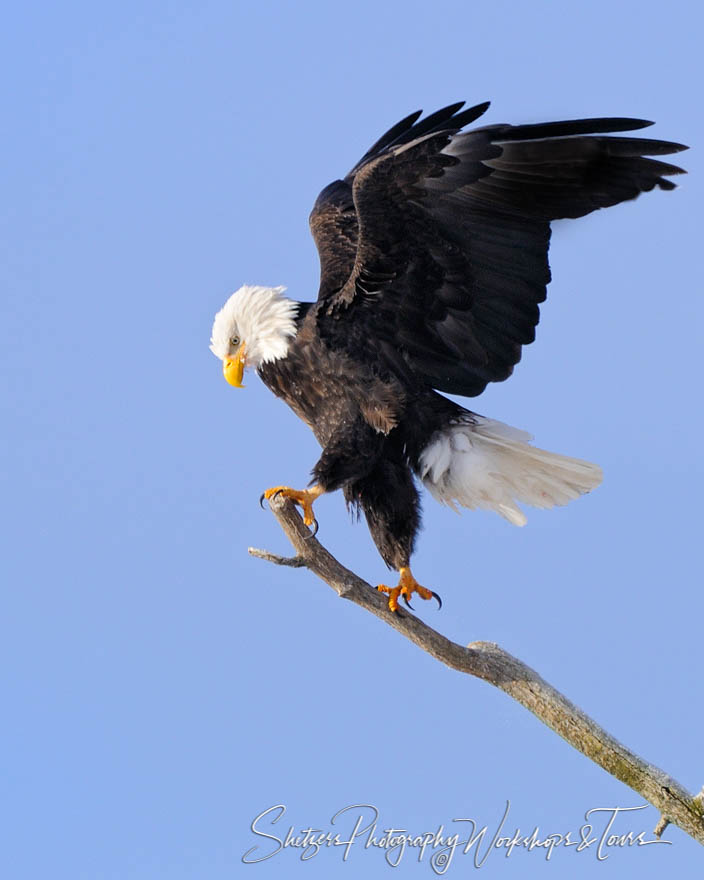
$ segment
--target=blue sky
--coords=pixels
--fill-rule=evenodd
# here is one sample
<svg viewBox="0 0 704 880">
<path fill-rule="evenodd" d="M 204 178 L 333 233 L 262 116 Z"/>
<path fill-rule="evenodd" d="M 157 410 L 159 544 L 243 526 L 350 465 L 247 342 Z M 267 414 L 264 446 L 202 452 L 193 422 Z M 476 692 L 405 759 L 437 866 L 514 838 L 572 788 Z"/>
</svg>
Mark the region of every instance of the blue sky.
<svg viewBox="0 0 704 880">
<path fill-rule="evenodd" d="M 331 828 L 332 814 L 351 804 L 375 805 L 380 823 L 420 834 L 464 816 L 494 830 L 510 800 L 506 829 L 576 834 L 589 808 L 639 806 L 643 800 L 578 754 L 502 693 L 439 665 L 377 620 L 341 600 L 305 571 L 278 569 L 246 556 L 248 544 L 289 552 L 275 521 L 256 506 L 262 489 L 280 483 L 303 486 L 318 453 L 312 434 L 252 376 L 241 393 L 226 385 L 208 346 L 213 313 L 241 283 L 286 284 L 293 298 L 315 298 L 317 257 L 306 223 L 318 190 L 348 170 L 382 131 L 410 110 L 491 99 L 487 122 L 522 122 L 610 114 L 656 119 L 653 136 L 700 145 L 701 19 L 690 3 L 591 3 L 578 10 L 558 3 L 310 3 L 69 3 L 24 5 L 6 12 L 3 33 L 5 147 L 2 224 L 4 426 L 2 596 L 2 875 L 17 880 L 274 877 L 390 876 L 382 851 L 330 849 L 303 863 L 291 848 L 260 864 L 242 866 L 242 855 L 259 842 L 249 827 L 256 814 L 280 803 L 288 809 L 278 826 Z M 691 172 L 675 193 L 655 193 L 555 230 L 551 255 L 553 278 L 537 337 L 510 381 L 490 388 L 474 409 L 532 432 L 539 446 L 601 463 L 604 486 L 563 510 L 531 512 L 522 531 L 485 512 L 456 515 L 425 498 L 425 526 L 413 567 L 420 581 L 442 593 L 445 605 L 420 610 L 429 623 L 456 641 L 493 640 L 528 663 L 623 742 L 695 791 L 701 786 L 701 490 L 701 184 L 699 152 L 678 157 Z M 674 827 L 665 845 L 612 852 L 604 863 L 587 852 L 493 854 L 480 870 L 488 877 L 598 876 L 681 874 L 702 859 L 699 847 Z M 387 574 L 363 525 L 352 524 L 338 495 L 319 500 L 320 538 L 341 561 L 375 584 Z M 618 831 L 650 831 L 658 819 L 652 807 L 619 821 Z M 434 877 L 428 862 L 408 852 L 396 872 Z M 475 870 L 468 855 L 449 865 L 447 876 L 467 876 Z"/>
</svg>

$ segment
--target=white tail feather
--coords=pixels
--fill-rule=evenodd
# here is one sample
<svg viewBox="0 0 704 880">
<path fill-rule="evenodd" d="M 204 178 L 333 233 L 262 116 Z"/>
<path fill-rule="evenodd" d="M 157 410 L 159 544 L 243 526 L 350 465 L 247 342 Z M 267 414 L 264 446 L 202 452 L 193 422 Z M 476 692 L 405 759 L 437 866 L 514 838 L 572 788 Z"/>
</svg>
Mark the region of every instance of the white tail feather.
<svg viewBox="0 0 704 880">
<path fill-rule="evenodd" d="M 420 475 L 426 487 L 437 500 L 455 509 L 455 502 L 469 509 L 487 509 L 495 511 L 515 525 L 522 526 L 527 522 L 516 501 L 539 508 L 550 508 L 556 505 L 563 505 L 598 486 L 602 480 L 602 470 L 598 465 L 549 452 L 529 445 L 530 434 L 497 421 L 474 416 L 472 422 L 454 424 L 436 434 L 420 456 Z"/>
</svg>

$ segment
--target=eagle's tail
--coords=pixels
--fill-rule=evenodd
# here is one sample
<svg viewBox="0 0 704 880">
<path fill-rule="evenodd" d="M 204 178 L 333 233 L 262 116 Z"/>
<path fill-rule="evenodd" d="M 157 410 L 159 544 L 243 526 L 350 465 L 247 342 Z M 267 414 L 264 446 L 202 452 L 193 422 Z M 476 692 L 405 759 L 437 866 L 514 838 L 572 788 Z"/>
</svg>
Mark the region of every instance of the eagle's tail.
<svg viewBox="0 0 704 880">
<path fill-rule="evenodd" d="M 515 525 L 522 526 L 527 522 L 516 501 L 539 508 L 550 508 L 556 505 L 563 505 L 598 486 L 602 479 L 602 470 L 598 465 L 546 451 L 529 445 L 530 435 L 498 421 L 473 415 L 465 421 L 452 424 L 435 434 L 419 458 L 419 472 L 424 484 L 437 500 L 455 508 L 455 502 L 470 509 L 482 508 L 495 511 Z"/>
</svg>

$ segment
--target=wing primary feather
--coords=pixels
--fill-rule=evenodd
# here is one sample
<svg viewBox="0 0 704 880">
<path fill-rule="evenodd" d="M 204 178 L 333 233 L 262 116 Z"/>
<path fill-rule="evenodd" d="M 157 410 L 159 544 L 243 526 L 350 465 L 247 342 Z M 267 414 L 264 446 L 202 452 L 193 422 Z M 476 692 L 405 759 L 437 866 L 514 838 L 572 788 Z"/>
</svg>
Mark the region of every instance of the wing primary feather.
<svg viewBox="0 0 704 880">
<path fill-rule="evenodd" d="M 549 139 L 522 139 L 510 142 L 495 138 L 498 142 L 503 142 L 501 154 L 488 160 L 488 164 L 500 164 L 504 166 L 513 162 L 533 164 L 573 159 L 579 150 L 585 158 L 589 156 L 589 150 L 601 149 L 608 156 L 634 157 L 664 155 L 679 152 L 687 148 L 680 144 L 652 139 L 616 137 L 612 136 L 590 135 L 584 136 Z M 463 155 L 456 148 L 456 155 Z"/>
<path fill-rule="evenodd" d="M 456 114 L 452 119 L 452 127 L 459 130 L 468 124 L 474 121 L 486 112 L 490 105 L 488 100 Z"/>
<path fill-rule="evenodd" d="M 445 131 L 456 132 L 483 114 L 491 104 L 487 101 L 459 112 L 464 105 L 464 100 L 448 106 L 430 115 L 399 135 L 394 142 L 387 144 L 388 147 L 397 146 L 414 141 L 426 135 Z"/>
<path fill-rule="evenodd" d="M 653 125 L 653 121 L 631 118 L 606 117 L 572 120 L 567 120 L 545 123 L 508 126 L 501 136 L 499 142 L 516 140 L 560 137 L 573 135 L 637 130 Z"/>
<path fill-rule="evenodd" d="M 427 133 L 437 130 L 442 130 L 446 123 L 452 123 L 446 127 L 454 129 L 458 127 L 455 123 L 454 115 L 463 107 L 465 102 L 461 101 L 447 106 L 429 115 L 416 124 L 405 132 L 401 133 L 394 145 L 415 139 Z"/>
<path fill-rule="evenodd" d="M 410 129 L 423 112 L 422 110 L 417 110 L 405 117 L 393 126 L 380 137 L 369 149 L 356 164 L 351 174 L 364 164 L 368 159 L 384 149 L 394 142 L 398 136 Z"/>
<path fill-rule="evenodd" d="M 459 112 L 464 105 L 464 100 L 447 106 L 431 114 L 417 122 L 423 111 L 417 111 L 404 118 L 385 133 L 365 154 L 350 172 L 348 179 L 364 165 L 366 161 L 386 150 L 409 143 L 425 135 L 446 130 L 455 132 L 480 117 L 490 106 L 489 100 Z"/>
<path fill-rule="evenodd" d="M 622 138 L 606 136 L 598 139 L 607 147 L 611 155 L 633 156 L 642 155 L 648 156 L 675 153 L 688 149 L 685 145 L 673 142 L 642 138 Z"/>
</svg>

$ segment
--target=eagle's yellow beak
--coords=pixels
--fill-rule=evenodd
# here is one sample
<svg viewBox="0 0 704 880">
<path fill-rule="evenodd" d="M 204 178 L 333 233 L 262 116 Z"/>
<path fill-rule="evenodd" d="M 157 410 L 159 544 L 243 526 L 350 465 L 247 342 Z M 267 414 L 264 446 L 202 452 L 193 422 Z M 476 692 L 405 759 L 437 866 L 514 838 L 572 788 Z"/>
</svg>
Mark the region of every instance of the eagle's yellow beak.
<svg viewBox="0 0 704 880">
<path fill-rule="evenodd" d="M 242 383 L 246 357 L 244 344 L 241 344 L 234 357 L 235 358 L 225 358 L 223 362 L 223 374 L 226 381 L 231 385 L 238 388 L 246 387 Z"/>
</svg>

